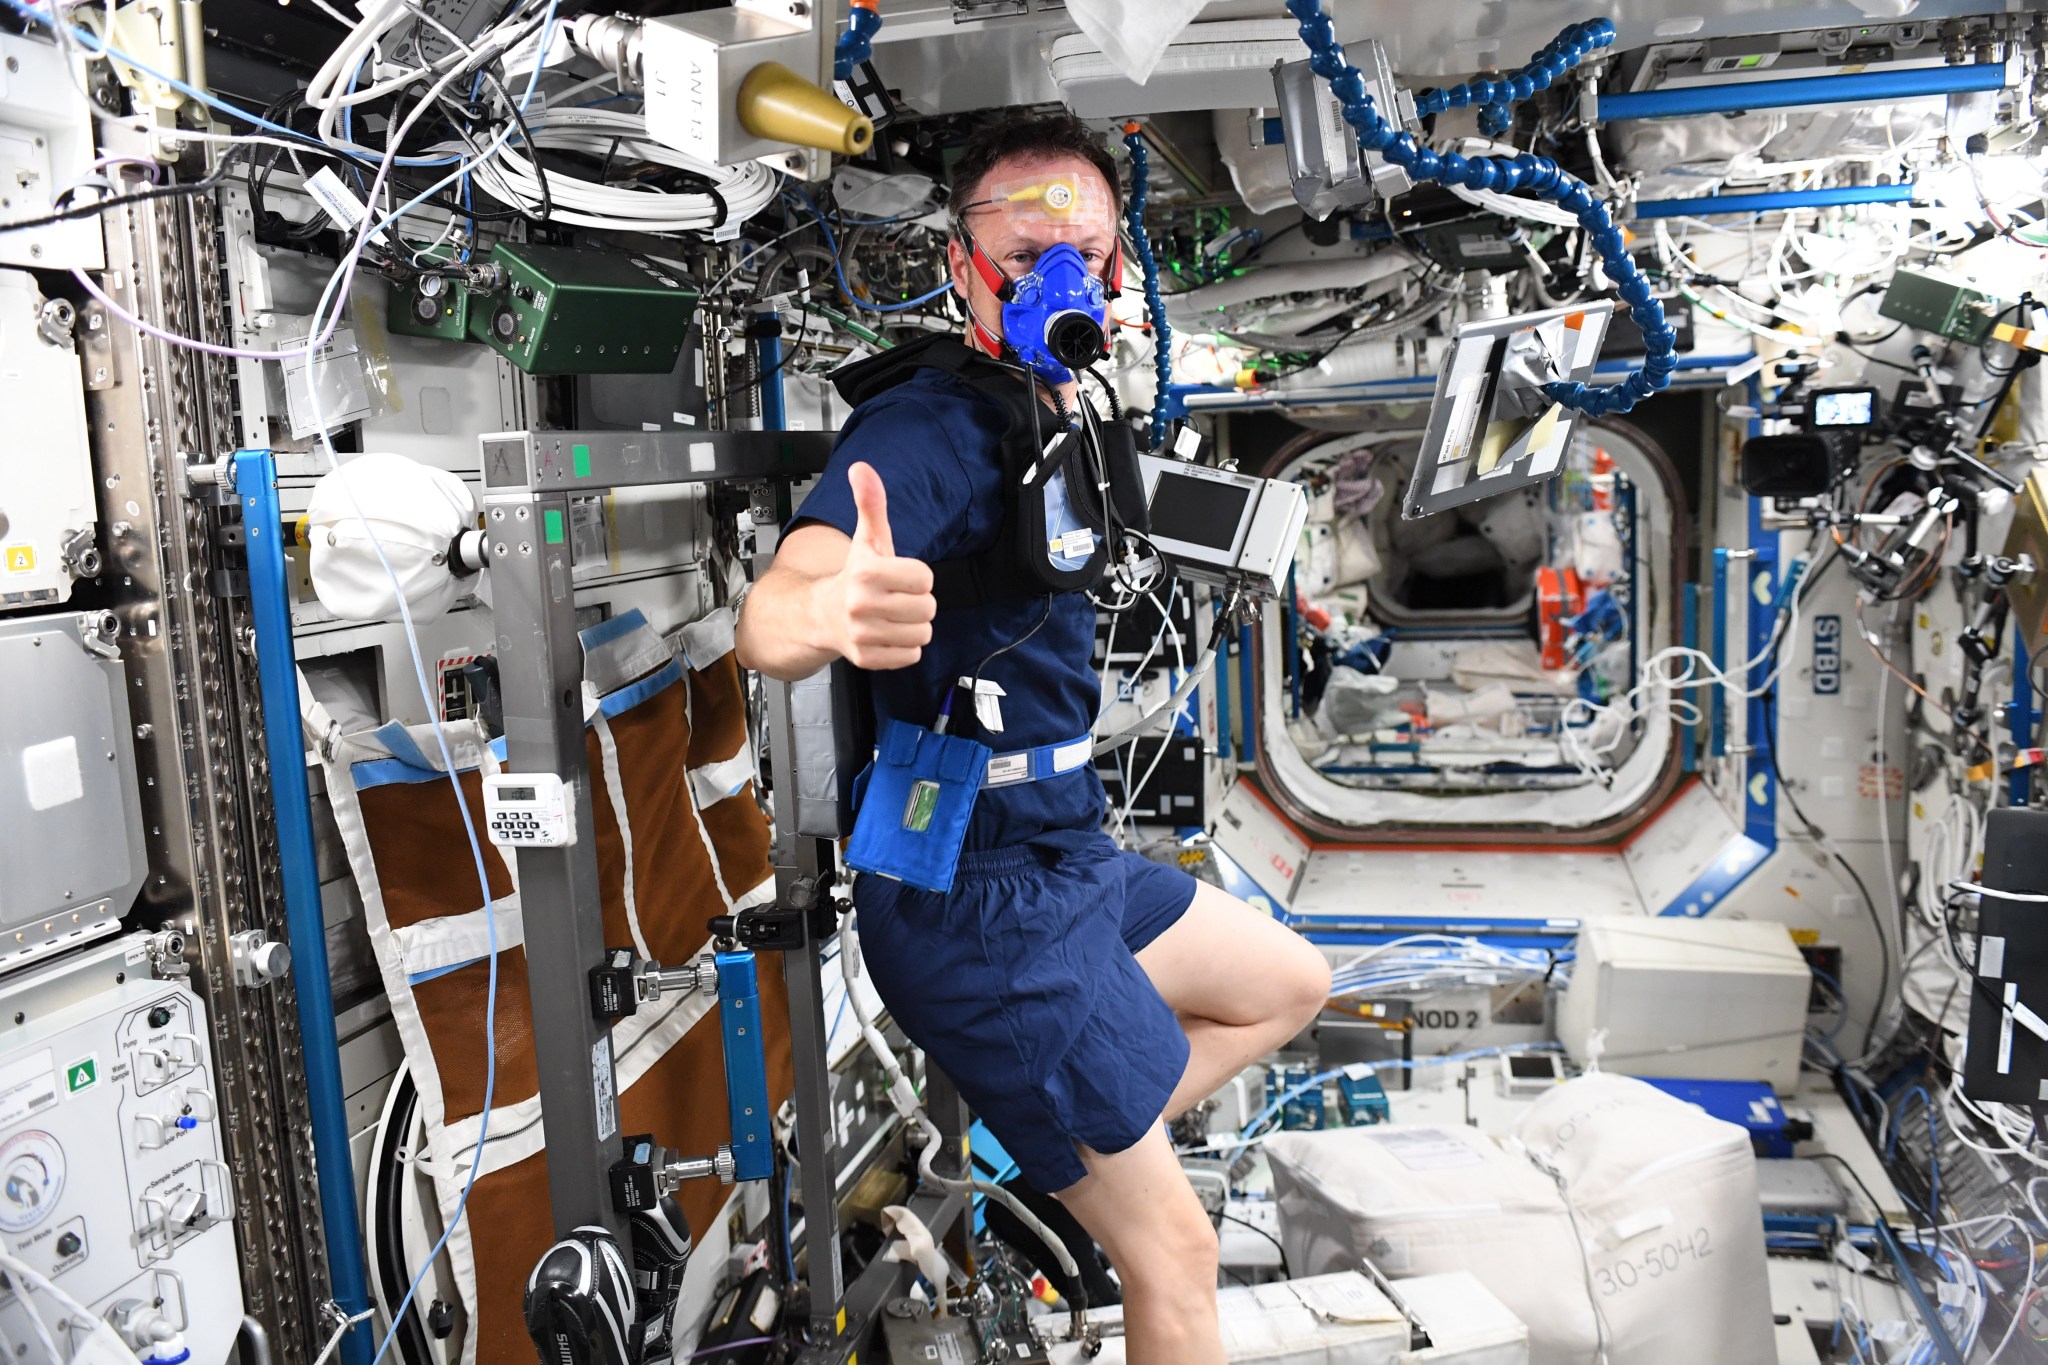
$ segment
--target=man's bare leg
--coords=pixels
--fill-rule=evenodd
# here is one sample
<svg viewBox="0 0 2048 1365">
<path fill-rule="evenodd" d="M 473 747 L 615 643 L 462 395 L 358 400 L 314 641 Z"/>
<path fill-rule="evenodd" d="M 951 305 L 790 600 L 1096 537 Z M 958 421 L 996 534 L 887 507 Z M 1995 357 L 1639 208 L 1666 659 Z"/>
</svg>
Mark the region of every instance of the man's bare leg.
<svg viewBox="0 0 2048 1365">
<path fill-rule="evenodd" d="M 1087 1177 L 1056 1195 L 1103 1249 L 1117 1272 L 1123 1289 L 1126 1356 L 1129 1365 L 1225 1365 L 1216 1308 L 1218 1245 L 1216 1232 L 1175 1157 L 1163 1127 L 1156 1125 L 1135 1146 L 1109 1156 L 1078 1147 Z"/>
<path fill-rule="evenodd" d="M 1321 952 L 1297 933 L 1211 884 L 1201 883 L 1186 914 L 1135 957 L 1168 1004 L 1178 1013 L 1192 1048 L 1189 1063 L 1166 1108 L 1167 1118 L 1179 1115 L 1220 1088 L 1247 1065 L 1293 1038 L 1317 1016 L 1328 995 L 1331 968 Z"/>
</svg>

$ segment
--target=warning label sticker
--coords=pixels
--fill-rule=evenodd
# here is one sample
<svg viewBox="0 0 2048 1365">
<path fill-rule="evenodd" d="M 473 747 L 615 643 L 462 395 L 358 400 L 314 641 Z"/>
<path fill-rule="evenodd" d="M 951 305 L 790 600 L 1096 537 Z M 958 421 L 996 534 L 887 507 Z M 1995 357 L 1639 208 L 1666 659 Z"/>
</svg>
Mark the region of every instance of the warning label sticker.
<svg viewBox="0 0 2048 1365">
<path fill-rule="evenodd" d="M 0 1068 L 0 1129 L 7 1129 L 32 1116 L 44 1112 L 58 1102 L 58 1091 L 52 1053 L 46 1049 L 18 1059 Z"/>
</svg>

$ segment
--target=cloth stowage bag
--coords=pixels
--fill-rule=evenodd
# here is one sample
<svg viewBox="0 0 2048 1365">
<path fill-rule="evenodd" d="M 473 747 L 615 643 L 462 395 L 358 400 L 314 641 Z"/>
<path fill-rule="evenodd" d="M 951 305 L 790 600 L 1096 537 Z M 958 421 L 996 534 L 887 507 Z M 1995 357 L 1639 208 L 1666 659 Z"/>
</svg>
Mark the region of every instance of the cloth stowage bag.
<svg viewBox="0 0 2048 1365">
<path fill-rule="evenodd" d="M 847 864 L 859 872 L 885 876 L 925 890 L 943 893 L 952 889 L 958 858 L 992 752 L 987 746 L 962 737 L 941 735 L 893 718 L 879 728 L 876 756 L 856 784 L 857 821 L 846 851 Z"/>
<path fill-rule="evenodd" d="M 742 680 L 730 650 L 730 620 L 698 623 L 668 642 L 636 610 L 584 632 L 587 738 L 595 844 L 607 944 L 640 946 L 663 963 L 683 963 L 709 947 L 709 918 L 773 900 L 767 823 L 755 802 Z M 414 1162 L 432 1176 L 443 1219 L 451 1218 L 469 1169 L 482 1119 L 489 933 L 466 833 L 429 728 L 389 725 L 362 735 L 335 737 L 310 709 L 307 726 L 322 755 L 330 797 L 364 906 L 373 948 L 420 1097 L 428 1142 Z M 529 1356 L 519 1294 L 535 1261 L 552 1241 L 516 865 L 484 840 L 480 771 L 497 771 L 505 758 L 502 742 L 487 746 L 473 722 L 444 724 L 489 878 L 499 973 L 495 1036 L 498 1072 L 482 1168 L 464 1221 L 449 1239 L 449 1257 L 468 1313 L 463 1365 Z M 651 1005 L 612 1030 L 622 1133 L 649 1132 L 685 1153 L 707 1153 L 729 1137 L 715 999 L 692 995 Z M 762 1007 L 773 1101 L 791 1090 L 786 1001 L 778 963 L 762 968 Z M 727 1199 L 716 1182 L 696 1182 L 678 1194 L 695 1228 L 708 1227 Z"/>
<path fill-rule="evenodd" d="M 1267 1142 L 1289 1264 L 1302 1276 L 1355 1267 L 1365 1257 L 1394 1279 L 1467 1270 L 1528 1325 L 1531 1365 L 1584 1365 L 1604 1342 L 1609 1365 L 1770 1365 L 1776 1358 L 1753 1154 L 1746 1132 L 1633 1078 L 1594 1074 L 1559 1085 L 1531 1104 L 1511 1137 L 1500 1141 L 1471 1129 L 1390 1125 L 1277 1135 Z"/>
</svg>

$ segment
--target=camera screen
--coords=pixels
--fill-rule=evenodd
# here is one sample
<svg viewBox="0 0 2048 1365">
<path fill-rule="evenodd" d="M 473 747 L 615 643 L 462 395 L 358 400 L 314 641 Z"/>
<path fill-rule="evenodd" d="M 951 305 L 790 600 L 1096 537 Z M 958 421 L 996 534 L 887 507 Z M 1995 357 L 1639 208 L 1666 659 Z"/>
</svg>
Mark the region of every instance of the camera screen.
<svg viewBox="0 0 2048 1365">
<path fill-rule="evenodd" d="M 1818 427 L 1865 426 L 1872 424 L 1875 419 L 1875 391 L 1870 389 L 1856 389 L 1816 394 L 1812 405 L 1812 423 Z"/>
<path fill-rule="evenodd" d="M 1238 525 L 1252 491 L 1250 486 L 1166 472 L 1160 476 L 1150 504 L 1150 520 L 1155 534 L 1227 553 L 1235 543 Z"/>
</svg>

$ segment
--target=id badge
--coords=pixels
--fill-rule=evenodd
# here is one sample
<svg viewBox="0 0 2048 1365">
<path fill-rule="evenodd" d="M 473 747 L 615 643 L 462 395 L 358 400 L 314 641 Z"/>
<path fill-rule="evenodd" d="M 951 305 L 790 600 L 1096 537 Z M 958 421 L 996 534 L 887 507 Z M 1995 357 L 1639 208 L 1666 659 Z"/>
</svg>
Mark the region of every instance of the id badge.
<svg viewBox="0 0 2048 1365">
<path fill-rule="evenodd" d="M 884 721 L 874 760 L 867 772 L 845 861 L 858 872 L 892 878 L 921 889 L 943 893 L 952 889 L 959 856 L 992 752 L 987 746 L 963 737 L 942 735 L 897 720 Z"/>
</svg>

